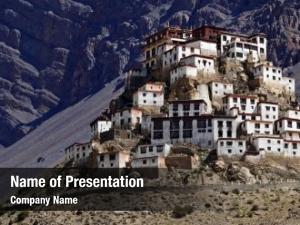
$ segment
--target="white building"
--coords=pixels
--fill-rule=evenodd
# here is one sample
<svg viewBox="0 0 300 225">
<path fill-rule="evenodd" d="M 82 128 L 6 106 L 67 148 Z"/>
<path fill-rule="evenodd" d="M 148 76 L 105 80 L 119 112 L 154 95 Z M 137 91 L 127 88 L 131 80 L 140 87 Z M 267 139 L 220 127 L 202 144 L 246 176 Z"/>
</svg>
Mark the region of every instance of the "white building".
<svg viewBox="0 0 300 225">
<path fill-rule="evenodd" d="M 231 108 L 228 115 L 237 117 L 237 119 L 236 119 L 238 123 L 239 124 L 244 121 L 247 120 L 261 120 L 261 115 L 258 113 L 245 113 L 241 112 L 240 114 L 239 109 L 238 107 L 234 107 L 232 108 Z"/>
<path fill-rule="evenodd" d="M 284 77 L 282 73 L 282 68 L 274 66 L 272 62 L 268 62 L 264 63 L 261 63 L 253 67 L 251 70 L 254 76 L 254 78 L 260 82 L 264 83 L 264 84 L 273 88 L 283 89 L 284 90 L 288 93 L 293 94 L 295 91 L 295 79 L 290 77 Z"/>
<path fill-rule="evenodd" d="M 174 83 L 181 78 L 185 77 L 190 78 L 194 78 L 194 80 L 197 76 L 198 75 L 197 68 L 196 66 L 192 65 L 179 64 L 179 65 L 170 70 L 170 83 L 172 84 Z"/>
<path fill-rule="evenodd" d="M 294 141 L 288 140 L 284 140 L 284 146 L 285 156 L 288 157 L 299 157 L 300 155 L 300 141 Z"/>
<path fill-rule="evenodd" d="M 273 134 L 273 131 L 274 127 L 272 122 L 271 121 L 255 120 L 247 120 L 241 123 L 241 128 L 244 133 L 248 135 L 255 135 L 253 136 L 262 135 L 268 135 Z"/>
<path fill-rule="evenodd" d="M 169 143 L 173 144 L 178 143 L 191 143 L 199 146 L 203 148 L 211 149 L 216 146 L 216 143 L 219 138 L 236 138 L 237 125 L 236 121 L 236 117 L 224 116 L 201 115 L 199 116 L 177 117 L 161 118 L 153 118 L 151 128 L 151 144 L 158 144 Z"/>
<path fill-rule="evenodd" d="M 145 157 L 133 158 L 131 162 L 132 169 L 133 168 L 167 168 L 165 158 L 164 156 L 151 156 L 149 157 Z"/>
<path fill-rule="evenodd" d="M 273 121 L 278 120 L 279 112 L 279 107 L 277 103 L 267 102 L 259 102 L 257 105 L 257 114 L 258 112 L 261 116 L 261 120 L 269 121 Z"/>
<path fill-rule="evenodd" d="M 239 109 L 239 112 L 248 113 L 254 113 L 256 109 L 256 106 L 258 102 L 258 98 L 259 97 L 250 95 L 234 94 L 227 94 L 223 99 L 223 106 L 224 110 L 227 114 L 229 113 L 231 108 L 236 107 Z"/>
<path fill-rule="evenodd" d="M 102 133 L 110 130 L 112 126 L 112 122 L 106 118 L 102 116 L 100 116 L 90 123 L 91 132 L 91 136 L 94 137 L 99 136 L 101 132 Z"/>
<path fill-rule="evenodd" d="M 112 126 L 115 128 L 129 129 L 133 129 L 137 127 L 137 126 L 141 124 L 142 115 L 143 113 L 141 109 L 134 107 L 132 108 L 125 108 L 119 111 L 118 111 L 112 115 Z"/>
<path fill-rule="evenodd" d="M 164 105 L 164 83 L 158 82 L 148 82 L 137 90 L 133 95 L 133 105 L 139 107 L 159 107 L 159 108 Z"/>
<path fill-rule="evenodd" d="M 282 69 L 279 67 L 274 66 L 272 62 L 268 62 L 266 63 L 262 63 L 255 66 L 251 69 L 252 74 L 253 72 L 254 78 L 259 78 L 264 82 L 270 82 L 276 84 L 281 83 L 282 79 Z"/>
<path fill-rule="evenodd" d="M 300 120 L 300 110 L 296 109 L 289 109 L 284 113 L 284 117 L 290 118 L 292 119 L 296 119 Z"/>
<path fill-rule="evenodd" d="M 190 47 L 192 47 L 196 49 L 199 49 L 199 55 L 201 55 L 209 57 L 216 57 L 217 55 L 217 43 L 214 41 L 205 40 L 201 39 L 199 39 L 195 40 L 187 41 L 185 44 L 185 46 Z"/>
<path fill-rule="evenodd" d="M 285 91 L 289 93 L 294 94 L 295 92 L 295 79 L 290 77 L 283 77 L 283 86 Z"/>
<path fill-rule="evenodd" d="M 213 81 L 208 83 L 212 99 L 218 98 L 222 98 L 226 96 L 225 95 L 229 94 L 233 94 L 233 85 L 234 84 L 225 82 L 217 81 Z"/>
<path fill-rule="evenodd" d="M 246 140 L 233 138 L 219 138 L 217 142 L 217 154 L 218 156 L 222 156 L 233 157 L 233 156 L 240 157 L 244 155 L 246 151 Z"/>
<path fill-rule="evenodd" d="M 198 116 L 204 114 L 210 114 L 211 112 L 210 107 L 207 107 L 207 103 L 203 100 L 172 100 L 174 101 L 169 101 L 169 117 L 173 117 L 192 116 Z"/>
<path fill-rule="evenodd" d="M 157 145 L 150 144 L 146 145 L 139 145 L 137 149 L 137 151 L 134 155 L 135 158 L 144 157 L 160 156 L 164 156 L 165 157 L 169 155 L 171 149 L 171 145 L 169 144 L 165 144 Z"/>
<path fill-rule="evenodd" d="M 151 144 L 161 144 L 168 143 L 172 144 L 179 143 L 191 143 L 200 146 L 204 148 L 212 148 L 213 144 L 212 117 L 211 115 L 201 115 L 203 116 L 183 117 L 171 117 L 167 118 L 163 117 L 159 118 L 152 118 L 151 133 Z"/>
<path fill-rule="evenodd" d="M 282 118 L 281 118 L 275 122 L 276 126 L 276 130 L 280 133 L 293 131 L 298 132 L 300 132 L 300 120 L 296 119 L 293 119 L 284 117 Z"/>
<path fill-rule="evenodd" d="M 253 144 L 256 148 L 259 151 L 263 151 L 267 154 L 269 154 L 287 157 L 299 157 L 300 155 L 300 150 L 299 152 L 300 146 L 300 141 L 298 141 L 286 140 L 281 137 L 273 135 L 274 136 L 265 136 L 257 137 L 253 138 Z"/>
<path fill-rule="evenodd" d="M 183 45 L 178 45 L 168 51 L 164 52 L 162 56 L 162 68 L 167 68 L 173 65 L 177 65 L 180 61 L 181 59 L 194 54 L 200 55 L 200 49 L 192 47 L 187 47 Z"/>
<path fill-rule="evenodd" d="M 88 159 L 89 156 L 92 150 L 90 141 L 85 143 L 75 143 L 69 146 L 65 149 L 65 161 L 67 162 L 72 160 L 77 163 L 79 163 L 83 162 Z"/>
<path fill-rule="evenodd" d="M 249 36 L 236 34 L 227 32 L 223 32 L 220 36 L 220 46 L 221 54 L 242 61 L 246 60 L 247 58 L 251 56 L 253 62 L 256 62 L 267 59 L 267 40 L 264 34 L 257 34 Z"/>
<path fill-rule="evenodd" d="M 97 164 L 97 168 L 124 168 L 126 167 L 126 163 L 129 162 L 130 158 L 130 153 L 126 151 L 111 151 L 109 152 L 102 152 L 97 154 L 96 159 Z"/>
<path fill-rule="evenodd" d="M 172 145 L 167 144 L 163 144 L 161 145 L 142 145 L 138 146 L 137 152 L 135 153 L 132 161 L 131 164 L 133 168 L 166 168 L 165 157 L 166 157 L 170 154 L 171 146 Z"/>
<path fill-rule="evenodd" d="M 285 140 L 290 141 L 300 141 L 300 132 L 294 131 L 287 131 L 280 133 L 281 137 Z"/>
<path fill-rule="evenodd" d="M 267 154 L 271 154 L 284 155 L 284 142 L 282 138 L 278 136 L 274 135 L 270 135 L 268 136 L 260 136 L 254 137 L 252 142 L 258 152 L 263 151 Z"/>
<path fill-rule="evenodd" d="M 213 57 L 206 56 L 193 54 L 194 55 L 191 55 L 181 59 L 180 62 L 181 63 L 187 65 L 192 65 L 196 67 L 197 69 L 197 73 L 203 75 L 213 75 L 216 73 L 215 66 L 215 62 Z"/>
</svg>

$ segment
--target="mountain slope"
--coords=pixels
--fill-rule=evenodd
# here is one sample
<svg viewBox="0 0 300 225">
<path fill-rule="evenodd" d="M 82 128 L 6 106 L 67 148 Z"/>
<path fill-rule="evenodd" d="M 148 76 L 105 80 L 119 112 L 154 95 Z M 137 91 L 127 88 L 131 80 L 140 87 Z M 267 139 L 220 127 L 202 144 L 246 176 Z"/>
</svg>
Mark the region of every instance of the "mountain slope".
<svg viewBox="0 0 300 225">
<path fill-rule="evenodd" d="M 81 142 L 88 141 L 90 137 L 90 130 L 89 123 L 101 113 L 102 109 L 108 106 L 111 98 L 115 98 L 123 91 L 122 89 L 116 90 L 115 89 L 119 81 L 115 80 L 106 85 L 100 92 L 85 98 L 76 104 L 58 113 L 46 121 L 40 126 L 13 145 L 5 149 L 0 149 L 0 167 L 50 167 L 56 165 L 64 156 L 64 148 L 69 145 L 75 142 Z M 37 160 L 39 157 L 43 157 L 46 161 L 38 163 Z"/>
<path fill-rule="evenodd" d="M 291 66 L 300 61 L 300 2 L 296 0 L 239 0 L 235 1 L 225 0 L 205 0 L 201 1 L 193 0 L 135 0 L 129 1 L 107 0 L 0 0 L 0 145 L 9 146 L 53 114 L 78 101 L 88 95 L 99 91 L 104 85 L 122 74 L 123 69 L 138 58 L 141 45 L 140 41 L 151 32 L 166 24 L 188 27 L 194 27 L 206 24 L 221 26 L 244 33 L 259 32 L 265 32 L 269 39 L 269 56 L 277 64 L 284 66 Z"/>
</svg>

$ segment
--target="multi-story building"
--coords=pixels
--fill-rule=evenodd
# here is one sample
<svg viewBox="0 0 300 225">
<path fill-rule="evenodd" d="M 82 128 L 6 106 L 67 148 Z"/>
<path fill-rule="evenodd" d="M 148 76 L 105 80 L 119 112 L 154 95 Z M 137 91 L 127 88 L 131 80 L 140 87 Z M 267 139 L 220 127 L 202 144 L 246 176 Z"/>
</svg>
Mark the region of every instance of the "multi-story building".
<svg viewBox="0 0 300 225">
<path fill-rule="evenodd" d="M 296 119 L 289 118 L 283 117 L 275 121 L 276 130 L 280 133 L 287 132 L 291 132 L 295 131 L 296 132 L 300 132 L 300 120 Z"/>
<path fill-rule="evenodd" d="M 159 108 L 164 105 L 164 83 L 158 82 L 148 82 L 137 90 L 133 95 L 133 105 L 139 107 L 139 108 L 150 107 L 157 107 Z"/>
<path fill-rule="evenodd" d="M 169 143 L 173 144 L 178 143 L 190 143 L 206 148 L 211 149 L 216 146 L 216 143 L 219 138 L 237 138 L 237 128 L 236 117 L 226 116 L 199 115 L 201 116 L 176 117 L 162 118 L 153 118 L 151 128 L 151 144 L 158 144 Z"/>
<path fill-rule="evenodd" d="M 126 151 L 117 150 L 115 151 L 101 152 L 97 153 L 96 158 L 96 162 L 97 168 L 110 168 L 119 169 L 124 168 L 126 167 L 126 163 L 130 161 L 130 152 Z"/>
<path fill-rule="evenodd" d="M 145 56 L 144 67 L 149 68 L 150 68 L 155 65 L 156 65 L 159 59 L 164 52 L 168 51 L 174 47 L 176 45 L 185 43 L 186 41 L 191 39 L 192 37 L 192 33 L 191 31 L 187 29 L 183 29 L 176 27 L 166 27 L 160 31 L 155 33 L 151 35 L 145 39 L 146 44 L 144 46 L 144 54 Z"/>
<path fill-rule="evenodd" d="M 90 141 L 85 143 L 75 143 L 65 148 L 65 162 L 71 161 L 72 160 L 76 163 L 80 163 L 78 164 L 85 162 L 88 158 L 92 150 Z"/>
<path fill-rule="evenodd" d="M 263 151 L 267 154 L 273 153 L 271 154 L 277 154 L 284 155 L 284 148 L 283 150 L 284 145 L 284 141 L 280 136 L 276 135 L 268 135 L 266 136 L 257 136 L 253 138 L 253 145 L 256 147 L 257 151 Z"/>
<path fill-rule="evenodd" d="M 237 60 L 244 61 L 248 58 L 251 57 L 253 62 L 257 62 L 262 60 L 266 60 L 267 56 L 267 42 L 266 35 L 264 34 L 255 34 L 250 36 L 227 32 L 223 32 L 220 36 L 220 49 L 221 55 L 226 55 L 227 57 L 234 58 Z"/>
<path fill-rule="evenodd" d="M 180 64 L 189 65 L 195 66 L 197 69 L 197 73 L 200 75 L 206 75 L 208 76 L 213 75 L 216 73 L 215 66 L 215 61 L 213 57 L 198 55 L 194 54 L 181 59 L 180 62 Z"/>
<path fill-rule="evenodd" d="M 228 113 L 229 113 L 230 109 L 234 107 L 237 107 L 239 110 L 239 112 L 246 113 L 254 113 L 256 109 L 256 106 L 259 100 L 257 96 L 250 95 L 236 94 L 226 94 L 226 95 L 223 99 L 223 103 L 224 111 Z"/>
<path fill-rule="evenodd" d="M 243 156 L 246 152 L 247 148 L 246 144 L 246 140 L 233 138 L 219 138 L 217 142 L 217 155 L 220 156 L 239 157 Z"/>
<path fill-rule="evenodd" d="M 112 121 L 107 118 L 103 116 L 99 116 L 101 117 L 98 117 L 93 121 L 90 123 L 91 132 L 91 136 L 94 137 L 99 137 L 100 134 L 104 132 L 106 132 L 110 130 L 112 126 Z"/>
<path fill-rule="evenodd" d="M 137 126 L 141 124 L 141 121 L 143 112 L 140 108 L 134 107 L 130 108 L 125 108 L 116 112 L 112 115 L 112 127 L 114 128 L 129 129 L 133 129 L 137 127 Z"/>
<path fill-rule="evenodd" d="M 217 81 L 212 81 L 208 83 L 210 91 L 211 99 L 213 99 L 222 98 L 229 94 L 233 94 L 233 85 L 232 83 Z"/>
<path fill-rule="evenodd" d="M 279 107 L 277 103 L 269 102 L 262 102 L 262 101 L 257 104 L 257 113 L 261 115 L 261 120 L 269 121 L 273 121 L 278 120 L 279 114 Z"/>
<path fill-rule="evenodd" d="M 197 67 L 193 65 L 184 64 L 180 64 L 170 70 L 170 83 L 172 84 L 176 82 L 178 80 L 184 77 L 191 78 L 196 78 L 198 74 Z"/>
<path fill-rule="evenodd" d="M 170 153 L 171 149 L 171 145 L 167 144 L 164 144 L 160 145 L 139 145 L 137 151 L 134 155 L 132 160 L 131 165 L 134 168 L 166 168 L 165 157 L 167 157 Z"/>
<path fill-rule="evenodd" d="M 255 135 L 253 136 L 262 135 L 266 135 L 273 134 L 273 128 L 274 130 L 273 122 L 269 121 L 257 120 L 246 120 L 241 123 L 241 128 L 243 132 L 247 135 Z"/>
<path fill-rule="evenodd" d="M 192 47 L 187 47 L 184 45 L 176 45 L 171 49 L 163 53 L 161 58 L 162 64 L 162 68 L 169 68 L 179 63 L 181 59 L 192 55 L 200 55 L 200 49 Z"/>
<path fill-rule="evenodd" d="M 172 100 L 174 101 L 169 101 L 169 117 L 174 117 L 193 116 L 197 116 L 205 114 L 211 114 L 210 107 L 207 107 L 207 103 L 203 100 Z"/>
</svg>

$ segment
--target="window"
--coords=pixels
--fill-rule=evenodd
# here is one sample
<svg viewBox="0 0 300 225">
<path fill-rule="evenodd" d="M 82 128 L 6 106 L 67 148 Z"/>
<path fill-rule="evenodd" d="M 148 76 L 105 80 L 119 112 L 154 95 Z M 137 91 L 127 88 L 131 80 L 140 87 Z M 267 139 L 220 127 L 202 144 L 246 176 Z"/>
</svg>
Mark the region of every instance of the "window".
<svg viewBox="0 0 300 225">
<path fill-rule="evenodd" d="M 194 110 L 199 110 L 199 103 L 195 103 L 194 106 Z"/>
<path fill-rule="evenodd" d="M 156 49 L 154 47 L 152 50 L 152 56 L 155 56 L 156 54 Z"/>
<path fill-rule="evenodd" d="M 218 132 L 218 137 L 223 137 L 223 132 L 224 131 L 220 130 Z"/>
<path fill-rule="evenodd" d="M 190 109 L 190 105 L 188 104 L 184 104 L 183 107 L 184 112 L 185 111 L 189 111 Z"/>
<path fill-rule="evenodd" d="M 146 51 L 146 58 L 149 59 L 150 57 L 150 50 Z"/>
<path fill-rule="evenodd" d="M 147 164 L 147 160 L 144 159 L 143 162 L 144 166 L 145 165 Z"/>
<path fill-rule="evenodd" d="M 292 126 L 292 121 L 288 121 L 288 127 L 291 128 Z"/>
<path fill-rule="evenodd" d="M 232 137 L 232 132 L 233 131 L 229 130 L 227 132 L 227 137 Z"/>
<path fill-rule="evenodd" d="M 157 152 L 163 152 L 164 146 L 162 145 L 158 145 L 157 148 Z"/>
<path fill-rule="evenodd" d="M 182 51 L 186 51 L 184 50 L 186 49 L 184 45 L 182 48 Z"/>
<path fill-rule="evenodd" d="M 258 129 L 260 128 L 260 124 L 256 123 L 255 124 L 255 128 Z"/>
<path fill-rule="evenodd" d="M 141 147 L 140 149 L 140 153 L 143 154 L 145 154 L 147 152 L 147 148 L 145 147 Z"/>
<path fill-rule="evenodd" d="M 191 138 L 192 136 L 192 130 L 184 130 L 183 133 L 183 138 Z"/>
<path fill-rule="evenodd" d="M 222 140 L 220 143 L 220 146 L 224 146 L 224 142 Z"/>
<path fill-rule="evenodd" d="M 179 131 L 177 130 L 178 131 L 172 130 L 170 132 L 170 138 L 173 139 L 178 139 L 179 137 Z"/>
<path fill-rule="evenodd" d="M 153 152 L 153 146 L 149 146 L 149 152 Z"/>
<path fill-rule="evenodd" d="M 104 160 L 104 155 L 100 155 L 100 161 L 103 162 Z"/>
<path fill-rule="evenodd" d="M 163 139 L 163 132 L 161 131 L 154 131 L 153 134 L 153 139 Z"/>
<path fill-rule="evenodd" d="M 194 53 L 194 48 L 192 46 L 191 51 L 191 53 Z"/>
<path fill-rule="evenodd" d="M 116 159 L 116 155 L 114 154 L 110 154 L 109 156 L 109 160 L 112 161 Z"/>
<path fill-rule="evenodd" d="M 228 149 L 228 153 L 231 154 L 232 152 L 232 150 L 230 149 Z"/>
<path fill-rule="evenodd" d="M 269 128 L 269 124 L 265 124 L 265 128 Z"/>
<path fill-rule="evenodd" d="M 153 97 L 157 97 L 157 94 L 155 93 L 153 93 Z"/>
<path fill-rule="evenodd" d="M 178 104 L 173 104 L 173 111 L 177 111 L 178 109 Z"/>
<path fill-rule="evenodd" d="M 241 58 L 243 58 L 243 53 L 237 52 L 236 55 L 236 57 Z"/>
<path fill-rule="evenodd" d="M 206 120 L 199 120 L 201 119 L 197 120 L 197 128 L 206 128 Z"/>
<path fill-rule="evenodd" d="M 226 124 L 228 128 L 231 128 L 232 126 L 232 121 L 227 121 Z"/>
<path fill-rule="evenodd" d="M 163 130 L 163 121 L 159 120 L 155 120 L 157 121 L 154 121 L 154 130 Z"/>
<path fill-rule="evenodd" d="M 260 38 L 260 43 L 264 43 L 264 38 Z"/>
<path fill-rule="evenodd" d="M 218 121 L 218 127 L 223 127 L 223 121 Z"/>
<path fill-rule="evenodd" d="M 264 54 L 265 51 L 264 48 L 260 48 L 260 53 L 263 54 Z"/>
<path fill-rule="evenodd" d="M 238 42 L 237 44 L 236 42 L 236 46 L 240 48 L 243 48 L 243 44 Z"/>
<path fill-rule="evenodd" d="M 183 129 L 192 129 L 192 120 L 186 120 L 184 121 L 183 122 Z"/>
<path fill-rule="evenodd" d="M 243 146 L 243 142 L 238 142 L 239 147 L 240 146 Z"/>
</svg>

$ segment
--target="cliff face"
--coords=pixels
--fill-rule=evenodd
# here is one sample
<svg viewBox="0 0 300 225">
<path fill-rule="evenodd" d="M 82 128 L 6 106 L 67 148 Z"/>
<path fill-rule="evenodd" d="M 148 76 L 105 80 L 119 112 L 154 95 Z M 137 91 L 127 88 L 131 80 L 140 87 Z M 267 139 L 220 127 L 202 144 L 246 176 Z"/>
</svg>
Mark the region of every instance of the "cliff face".
<svg viewBox="0 0 300 225">
<path fill-rule="evenodd" d="M 206 24 L 221 26 L 244 33 L 259 32 L 265 32 L 269 39 L 269 56 L 277 64 L 284 66 L 290 66 L 300 61 L 300 2 L 296 0 L 283 0 L 279 1 L 269 0 L 239 0 L 235 1 L 225 0 L 200 1 L 192 0 L 134 0 L 130 1 L 108 0 L 1 0 L 0 5 L 0 145 L 7 146 L 14 142 L 56 111 L 79 100 L 83 97 L 102 89 L 106 83 L 119 76 L 127 65 L 132 63 L 139 57 L 140 43 L 143 37 L 159 27 L 167 24 L 194 27 Z"/>
</svg>

